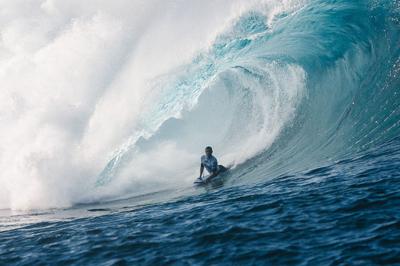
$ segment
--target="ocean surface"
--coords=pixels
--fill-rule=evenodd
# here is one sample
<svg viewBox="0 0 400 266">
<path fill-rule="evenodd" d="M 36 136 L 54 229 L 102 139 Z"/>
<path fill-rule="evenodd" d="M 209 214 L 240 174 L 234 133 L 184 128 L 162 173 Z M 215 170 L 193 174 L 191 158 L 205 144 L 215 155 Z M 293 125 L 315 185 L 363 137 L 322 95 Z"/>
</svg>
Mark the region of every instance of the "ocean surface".
<svg viewBox="0 0 400 266">
<path fill-rule="evenodd" d="M 400 265 L 400 0 L 260 1 L 125 1 L 71 2 L 34 0 L 27 2 L 0 2 L 0 82 L 0 158 L 0 265 Z M 194 186 L 193 182 L 198 176 L 200 157 L 208 144 L 212 146 L 220 164 L 232 167 L 226 175 L 204 186 Z"/>
</svg>

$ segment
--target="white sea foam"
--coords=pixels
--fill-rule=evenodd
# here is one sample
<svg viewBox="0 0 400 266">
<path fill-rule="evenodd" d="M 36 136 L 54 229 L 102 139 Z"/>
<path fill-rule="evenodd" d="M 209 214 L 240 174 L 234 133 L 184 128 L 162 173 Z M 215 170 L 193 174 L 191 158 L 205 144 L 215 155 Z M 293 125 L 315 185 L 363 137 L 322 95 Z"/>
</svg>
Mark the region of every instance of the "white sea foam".
<svg viewBox="0 0 400 266">
<path fill-rule="evenodd" d="M 254 5 L 261 6 L 261 1 L 85 1 L 38 0 L 34 1 L 0 1 L 0 147 L 0 208 L 25 209 L 69 206 L 77 202 L 99 199 L 104 196 L 117 196 L 127 192 L 143 192 L 171 186 L 178 180 L 189 182 L 197 172 L 198 157 L 204 145 L 213 143 L 222 163 L 240 163 L 268 147 L 293 115 L 304 88 L 304 72 L 297 66 L 262 65 L 255 67 L 266 75 L 270 88 L 261 87 L 267 83 L 256 83 L 234 68 L 227 69 L 210 78 L 191 98 L 179 98 L 152 122 L 142 120 L 152 103 L 156 104 L 164 101 L 156 90 L 164 86 L 154 87 L 154 80 L 167 76 L 188 64 L 201 51 L 207 51 L 218 34 L 227 29 L 236 18 Z M 94 188 L 100 173 L 113 156 L 135 149 L 136 155 L 127 155 L 117 174 L 105 186 Z M 299 1 L 277 1 L 263 4 L 264 11 L 274 15 L 298 6 Z M 171 117 L 179 118 L 177 126 L 180 131 L 171 133 L 159 126 Z M 252 103 L 249 110 L 241 110 L 241 97 L 246 88 L 250 88 Z M 148 138 L 147 144 L 135 147 L 135 140 L 142 135 Z M 217 115 L 217 119 L 209 124 L 210 115 Z M 236 119 L 241 112 L 246 120 Z M 236 81 L 227 85 L 227 79 Z"/>
</svg>

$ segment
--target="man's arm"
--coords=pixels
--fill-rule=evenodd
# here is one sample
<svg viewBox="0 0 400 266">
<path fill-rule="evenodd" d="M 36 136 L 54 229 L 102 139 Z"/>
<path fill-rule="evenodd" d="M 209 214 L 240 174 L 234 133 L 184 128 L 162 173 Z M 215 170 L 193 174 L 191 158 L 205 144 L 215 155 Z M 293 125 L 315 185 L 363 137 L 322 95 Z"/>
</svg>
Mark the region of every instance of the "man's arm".
<svg viewBox="0 0 400 266">
<path fill-rule="evenodd" d="M 200 177 L 202 177 L 204 169 L 204 166 L 201 162 L 200 171 Z"/>
</svg>

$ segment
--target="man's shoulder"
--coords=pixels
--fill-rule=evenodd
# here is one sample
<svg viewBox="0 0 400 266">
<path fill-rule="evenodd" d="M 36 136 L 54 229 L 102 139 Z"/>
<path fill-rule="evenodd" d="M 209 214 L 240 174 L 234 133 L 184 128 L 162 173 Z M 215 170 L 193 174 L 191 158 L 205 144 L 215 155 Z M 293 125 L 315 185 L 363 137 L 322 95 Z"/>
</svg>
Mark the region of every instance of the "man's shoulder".
<svg viewBox="0 0 400 266">
<path fill-rule="evenodd" d="M 201 158 L 202 162 L 205 158 L 205 155 L 202 155 Z"/>
</svg>

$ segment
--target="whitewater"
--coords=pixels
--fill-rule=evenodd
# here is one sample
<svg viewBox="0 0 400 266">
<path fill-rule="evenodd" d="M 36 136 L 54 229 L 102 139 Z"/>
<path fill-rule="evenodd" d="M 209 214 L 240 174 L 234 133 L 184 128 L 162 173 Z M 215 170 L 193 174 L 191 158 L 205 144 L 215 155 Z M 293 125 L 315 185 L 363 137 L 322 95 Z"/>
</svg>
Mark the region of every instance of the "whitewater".
<svg viewBox="0 0 400 266">
<path fill-rule="evenodd" d="M 400 88 L 400 2 L 395 0 L 329 1 L 310 0 L 126 1 L 71 1 L 51 0 L 5 1 L 0 2 L 0 237 L 0 264 L 156 264 L 284 264 L 400 264 L 399 202 Z M 201 188 L 194 187 L 204 146 L 212 146 L 220 164 L 233 166 L 223 182 Z"/>
</svg>

